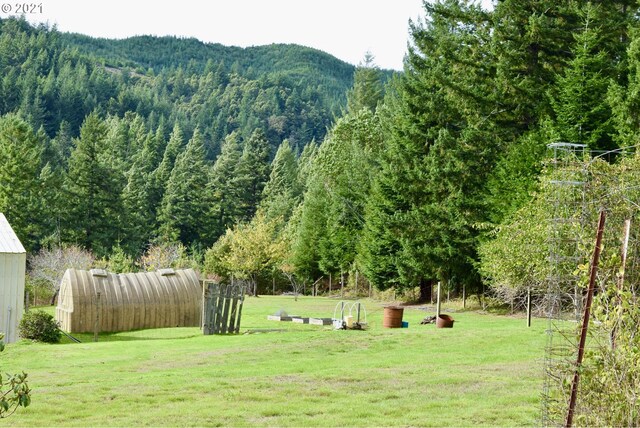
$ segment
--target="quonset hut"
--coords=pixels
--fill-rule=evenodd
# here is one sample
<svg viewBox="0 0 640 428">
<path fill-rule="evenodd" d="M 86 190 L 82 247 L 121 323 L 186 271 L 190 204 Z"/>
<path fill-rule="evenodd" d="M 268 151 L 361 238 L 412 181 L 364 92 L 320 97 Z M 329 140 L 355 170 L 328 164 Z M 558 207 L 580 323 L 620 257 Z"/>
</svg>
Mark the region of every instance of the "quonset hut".
<svg viewBox="0 0 640 428">
<path fill-rule="evenodd" d="M 149 328 L 201 326 L 202 298 L 202 288 L 197 275 L 193 269 L 182 270 L 164 269 L 153 272 L 116 274 L 100 269 L 84 270 L 68 269 L 65 273 L 60 286 L 56 316 L 62 330 L 72 333 L 93 332 L 97 329 L 101 332 L 115 332 Z"/>
<path fill-rule="evenodd" d="M 5 336 L 4 340 L 7 344 L 16 341 L 18 337 L 17 329 L 24 310 L 25 271 L 26 265 L 26 251 L 11 227 L 4 215 L 0 212 L 0 332 L 4 332 Z"/>
</svg>

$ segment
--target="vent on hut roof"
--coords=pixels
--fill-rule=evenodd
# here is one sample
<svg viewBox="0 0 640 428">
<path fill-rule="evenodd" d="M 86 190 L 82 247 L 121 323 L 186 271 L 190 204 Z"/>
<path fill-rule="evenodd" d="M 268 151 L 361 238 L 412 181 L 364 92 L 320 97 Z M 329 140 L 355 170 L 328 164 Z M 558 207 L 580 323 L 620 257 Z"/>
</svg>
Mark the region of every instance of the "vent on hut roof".
<svg viewBox="0 0 640 428">
<path fill-rule="evenodd" d="M 91 269 L 90 271 L 93 277 L 107 277 L 108 275 L 107 271 L 103 269 Z"/>
<path fill-rule="evenodd" d="M 170 268 L 165 268 L 167 269 L 160 269 L 159 268 L 158 273 L 163 276 L 167 276 L 176 275 L 176 273 L 174 269 Z"/>
</svg>

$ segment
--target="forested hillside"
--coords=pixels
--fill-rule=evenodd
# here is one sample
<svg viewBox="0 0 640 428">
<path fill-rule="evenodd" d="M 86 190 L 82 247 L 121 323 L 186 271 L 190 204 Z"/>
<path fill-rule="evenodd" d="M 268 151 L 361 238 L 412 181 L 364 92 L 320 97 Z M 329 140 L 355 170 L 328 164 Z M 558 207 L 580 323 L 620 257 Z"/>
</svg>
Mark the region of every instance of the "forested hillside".
<svg viewBox="0 0 640 428">
<path fill-rule="evenodd" d="M 3 85 L 1 113 L 21 110 L 36 130 L 42 125 L 48 136 L 54 138 L 63 122 L 68 122 L 72 136 L 78 135 L 80 124 L 90 112 L 99 109 L 102 115 L 122 116 L 127 112 L 135 112 L 143 118 L 147 128 L 155 130 L 161 120 L 170 127 L 178 121 L 189 137 L 197 127 L 204 134 L 209 156 L 215 157 L 225 136 L 236 130 L 246 138 L 258 127 L 264 131 L 274 151 L 283 139 L 287 138 L 300 150 L 311 140 L 321 141 L 334 116 L 340 113 L 345 104 L 345 93 L 352 83 L 354 67 L 319 51 L 294 45 L 276 45 L 244 49 L 204 43 L 191 39 L 138 37 L 122 40 L 106 40 L 62 33 L 44 28 L 33 28 L 23 21 L 8 19 L 1 21 Z"/>
<path fill-rule="evenodd" d="M 322 87 L 321 97 L 336 101 L 344 99 L 345 92 L 352 82 L 354 67 L 337 59 L 329 54 L 310 48 L 297 45 L 276 44 L 243 48 L 202 42 L 196 39 L 169 37 L 137 36 L 121 40 L 99 39 L 77 34 L 63 33 L 61 37 L 64 44 L 78 48 L 83 53 L 104 59 L 107 65 L 119 67 L 128 65 L 143 74 L 151 70 L 157 73 L 163 69 L 183 68 L 189 73 L 200 73 L 213 70 L 220 64 L 225 72 L 232 71 L 253 78 L 270 74 L 295 78 L 299 84 L 311 84 Z"/>
<path fill-rule="evenodd" d="M 244 49 L 170 37 L 139 37 L 123 40 L 104 40 L 59 32 L 43 26 L 33 27 L 22 19 L 0 19 L 0 124 L 3 154 L 0 164 L 0 209 L 9 217 L 30 250 L 61 243 L 77 243 L 103 256 L 120 245 L 128 254 L 137 255 L 154 240 L 165 239 L 205 247 L 212 244 L 227 227 L 251 219 L 268 175 L 269 163 L 284 139 L 297 155 L 308 145 L 320 143 L 335 119 L 346 107 L 346 92 L 352 85 L 355 67 L 318 50 L 292 45 L 274 45 Z M 191 206 L 176 206 L 173 197 L 184 202 L 184 191 L 192 193 L 188 203 L 205 206 L 207 219 L 197 217 Z M 194 225 L 171 227 L 171 222 L 181 223 L 175 210 L 192 220 Z"/>
</svg>

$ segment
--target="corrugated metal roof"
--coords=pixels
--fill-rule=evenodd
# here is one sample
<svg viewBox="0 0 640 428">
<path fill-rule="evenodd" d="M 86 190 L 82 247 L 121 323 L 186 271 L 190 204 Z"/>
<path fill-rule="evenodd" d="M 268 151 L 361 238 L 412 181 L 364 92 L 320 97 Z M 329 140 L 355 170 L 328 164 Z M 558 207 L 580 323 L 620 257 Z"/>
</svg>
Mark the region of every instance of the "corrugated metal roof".
<svg viewBox="0 0 640 428">
<path fill-rule="evenodd" d="M 26 251 L 5 217 L 4 214 L 0 213 L 0 253 L 26 253 Z"/>
</svg>

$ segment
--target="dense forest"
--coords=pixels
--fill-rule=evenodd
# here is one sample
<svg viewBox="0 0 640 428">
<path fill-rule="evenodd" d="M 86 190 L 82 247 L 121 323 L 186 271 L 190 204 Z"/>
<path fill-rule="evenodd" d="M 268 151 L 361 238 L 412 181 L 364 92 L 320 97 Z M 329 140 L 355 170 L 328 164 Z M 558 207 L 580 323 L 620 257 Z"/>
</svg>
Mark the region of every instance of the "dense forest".
<svg viewBox="0 0 640 428">
<path fill-rule="evenodd" d="M 153 245 L 180 245 L 205 274 L 249 278 L 256 287 L 270 287 L 272 277 L 295 285 L 340 277 L 353 283 L 356 277 L 380 290 L 420 288 L 424 299 L 434 281 L 440 280 L 451 290 L 479 291 L 494 284 L 500 273 L 492 245 L 536 199 L 548 143 L 555 141 L 582 143 L 597 151 L 635 144 L 640 128 L 636 98 L 639 29 L 638 4 L 630 0 L 604 2 L 498 1 L 490 12 L 468 1 L 446 0 L 425 4 L 425 18 L 410 24 L 410 41 L 402 74 L 380 70 L 369 53 L 358 67 L 345 64 L 322 52 L 294 45 L 275 45 L 242 49 L 178 38 L 145 36 L 115 41 L 63 33 L 13 18 L 0 21 L 0 115 L 0 207 L 31 252 L 74 244 L 108 260 L 114 253 L 135 260 Z"/>
<path fill-rule="evenodd" d="M 9 216 L 29 250 L 73 242 L 104 256 L 116 245 L 134 256 L 155 239 L 174 238 L 187 245 L 210 246 L 230 225 L 251 219 L 276 150 L 285 139 L 298 156 L 306 145 L 320 143 L 334 120 L 346 107 L 346 92 L 352 85 L 355 68 L 321 51 L 294 45 L 275 45 L 243 49 L 172 37 L 139 37 L 123 40 L 101 40 L 30 25 L 23 19 L 0 19 L 0 67 L 2 75 L 0 110 L 3 148 L 1 209 Z M 177 234 L 159 218 L 172 215 L 172 203 L 165 191 L 179 185 L 185 187 L 206 204 L 226 200 L 235 207 L 209 207 L 210 219 Z M 184 152 L 202 159 L 185 159 L 183 165 L 206 182 L 218 182 L 217 189 L 189 188 L 186 182 L 169 184 L 174 167 Z M 223 146 L 228 147 L 224 156 L 220 156 Z M 383 71 L 383 79 L 392 74 Z M 227 194 L 220 188 L 228 185 Z M 190 151 L 197 144 L 197 153 Z"/>
</svg>

